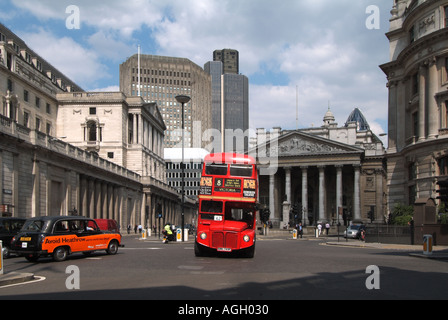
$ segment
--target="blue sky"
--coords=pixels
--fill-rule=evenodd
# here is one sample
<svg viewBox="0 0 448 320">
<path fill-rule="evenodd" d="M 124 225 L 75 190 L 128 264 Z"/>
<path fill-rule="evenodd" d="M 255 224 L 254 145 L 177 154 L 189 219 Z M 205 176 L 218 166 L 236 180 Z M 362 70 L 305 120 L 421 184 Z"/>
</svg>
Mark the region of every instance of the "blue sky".
<svg viewBox="0 0 448 320">
<path fill-rule="evenodd" d="M 137 52 L 137 46 L 141 45 L 142 53 L 188 58 L 200 66 L 211 60 L 214 49 L 233 48 L 240 52 L 240 72 L 250 78 L 250 128 L 280 127 L 293 130 L 296 126 L 296 86 L 299 94 L 299 127 L 321 126 L 329 103 L 339 125 L 343 125 L 355 106 L 361 109 L 376 134 L 387 132 L 387 99 L 386 77 L 378 66 L 389 61 L 389 45 L 386 37 L 393 0 L 284 0 L 280 2 L 269 0 L 112 0 L 105 1 L 68 0 L 1 0 L 0 21 L 18 35 L 36 52 L 63 72 L 85 90 L 119 91 L 119 64 Z M 71 4 L 79 8 L 79 29 L 68 29 L 66 21 L 73 22 L 73 11 L 66 12 Z M 365 21 L 377 23 L 374 29 L 367 28 Z M 375 13 L 367 10 L 370 5 L 379 10 Z"/>
</svg>

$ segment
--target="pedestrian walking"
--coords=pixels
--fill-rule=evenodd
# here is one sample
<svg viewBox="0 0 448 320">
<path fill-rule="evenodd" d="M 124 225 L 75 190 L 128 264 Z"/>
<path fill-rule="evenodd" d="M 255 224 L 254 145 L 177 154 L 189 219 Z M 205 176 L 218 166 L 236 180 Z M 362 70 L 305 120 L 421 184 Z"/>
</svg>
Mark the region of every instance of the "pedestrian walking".
<svg viewBox="0 0 448 320">
<path fill-rule="evenodd" d="M 318 229 L 318 235 L 320 236 L 321 235 L 322 227 L 321 223 L 319 223 L 317 227 Z"/>
<path fill-rule="evenodd" d="M 327 237 L 329 234 L 330 226 L 331 225 L 327 222 L 325 226 L 326 230 Z"/>
</svg>

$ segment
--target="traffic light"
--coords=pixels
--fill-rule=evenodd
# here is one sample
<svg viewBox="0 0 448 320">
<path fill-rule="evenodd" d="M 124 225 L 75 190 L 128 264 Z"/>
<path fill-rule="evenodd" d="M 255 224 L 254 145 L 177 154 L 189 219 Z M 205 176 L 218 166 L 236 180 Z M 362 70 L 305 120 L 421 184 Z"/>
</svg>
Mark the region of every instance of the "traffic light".
<svg viewBox="0 0 448 320">
<path fill-rule="evenodd" d="M 436 190 L 436 192 L 440 195 L 435 198 L 441 200 L 441 202 L 445 203 L 445 207 L 447 207 L 448 203 L 448 180 L 443 180 L 445 181 L 439 181 L 438 180 L 437 185 L 439 185 L 439 190 Z"/>
<path fill-rule="evenodd" d="M 267 223 L 265 222 L 269 221 L 270 215 L 270 211 L 267 207 L 266 209 L 262 209 L 260 213 L 260 218 L 263 223 Z"/>
</svg>

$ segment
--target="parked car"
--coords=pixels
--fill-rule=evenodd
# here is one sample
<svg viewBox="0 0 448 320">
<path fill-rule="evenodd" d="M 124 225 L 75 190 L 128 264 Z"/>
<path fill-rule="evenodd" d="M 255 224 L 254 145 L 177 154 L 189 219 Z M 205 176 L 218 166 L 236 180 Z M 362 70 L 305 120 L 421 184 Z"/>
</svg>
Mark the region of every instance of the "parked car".
<svg viewBox="0 0 448 320">
<path fill-rule="evenodd" d="M 355 224 L 357 225 L 350 225 L 344 233 L 344 237 L 347 238 L 360 239 L 362 230 L 365 230 L 365 225 L 359 224 Z"/>
<path fill-rule="evenodd" d="M 27 220 L 19 233 L 12 238 L 11 245 L 11 251 L 23 256 L 30 261 L 36 261 L 41 257 L 52 256 L 55 261 L 64 261 L 70 254 L 80 252 L 88 255 L 94 251 L 101 250 L 105 250 L 109 254 L 116 254 L 121 244 L 121 234 L 116 232 L 106 231 L 101 231 L 95 220 L 88 218 L 77 216 L 46 216 L 32 218 Z"/>
<path fill-rule="evenodd" d="M 95 219 L 99 228 L 104 231 L 109 231 L 113 232 L 120 233 L 120 231 L 117 223 L 116 220 L 110 219 Z"/>
<path fill-rule="evenodd" d="M 10 255 L 10 244 L 12 239 L 20 230 L 24 224 L 26 220 L 21 218 L 4 217 L 0 217 L 0 241 L 2 241 L 2 253 L 4 258 L 8 258 Z"/>
</svg>

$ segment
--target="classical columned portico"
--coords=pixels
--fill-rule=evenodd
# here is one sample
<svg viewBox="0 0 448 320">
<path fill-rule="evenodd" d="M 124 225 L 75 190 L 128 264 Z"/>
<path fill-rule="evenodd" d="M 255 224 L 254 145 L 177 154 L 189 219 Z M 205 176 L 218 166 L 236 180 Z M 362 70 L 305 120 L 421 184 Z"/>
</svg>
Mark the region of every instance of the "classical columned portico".
<svg viewBox="0 0 448 320">
<path fill-rule="evenodd" d="M 280 167 L 276 174 L 269 175 L 269 208 L 271 213 L 270 218 L 275 226 L 288 224 L 289 220 L 285 222 L 282 214 L 283 206 L 286 204 L 290 205 L 299 204 L 299 213 L 301 217 L 301 222 L 305 225 L 313 224 L 314 225 L 318 222 L 329 222 L 333 224 L 342 223 L 342 217 L 338 217 L 339 208 L 343 208 L 345 215 L 350 217 L 350 221 L 357 220 L 361 220 L 360 195 L 361 185 L 360 172 L 361 164 L 345 164 L 320 165 L 312 165 L 290 166 Z"/>
<path fill-rule="evenodd" d="M 325 125 L 318 129 L 309 129 L 313 134 L 297 130 L 285 132 L 271 140 L 262 138 L 270 143 L 257 145 L 257 155 L 267 155 L 263 158 L 259 156 L 260 178 L 260 203 L 270 209 L 270 219 L 274 227 L 282 227 L 300 222 L 304 225 L 314 225 L 328 222 L 332 225 L 352 223 L 366 222 L 368 210 L 375 205 L 377 211 L 383 213 L 382 201 L 384 192 L 383 190 L 382 175 L 374 175 L 375 172 L 382 172 L 383 164 L 380 156 L 376 156 L 377 152 L 382 152 L 382 146 L 368 129 L 368 125 L 360 111 L 356 108 L 350 116 L 345 126 L 340 128 L 330 121 L 331 113 L 327 111 Z"/>
</svg>

